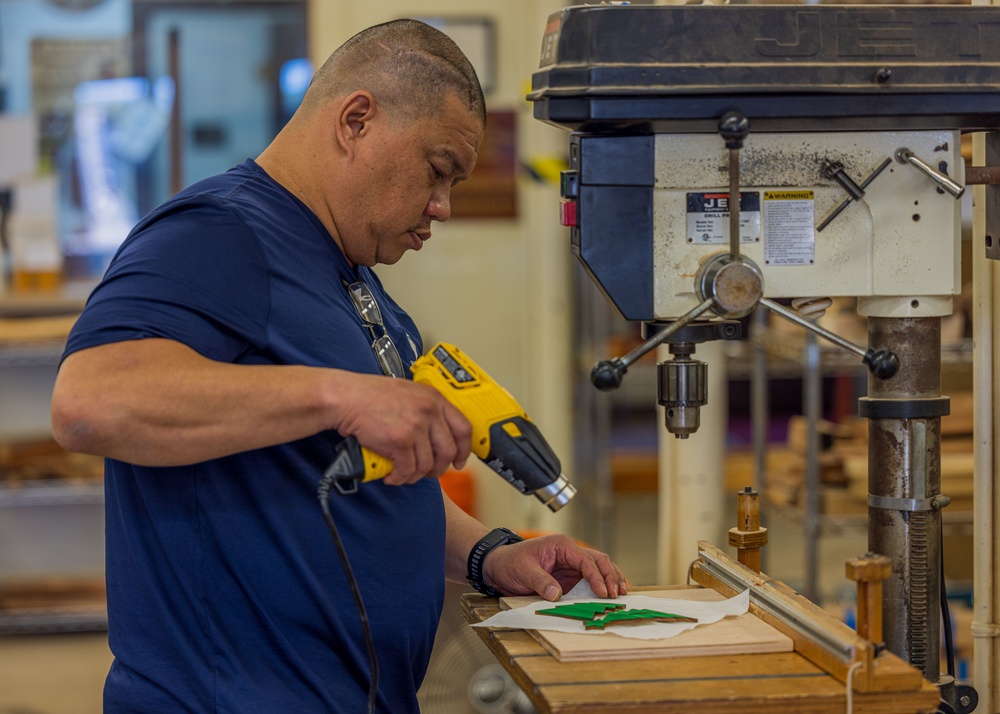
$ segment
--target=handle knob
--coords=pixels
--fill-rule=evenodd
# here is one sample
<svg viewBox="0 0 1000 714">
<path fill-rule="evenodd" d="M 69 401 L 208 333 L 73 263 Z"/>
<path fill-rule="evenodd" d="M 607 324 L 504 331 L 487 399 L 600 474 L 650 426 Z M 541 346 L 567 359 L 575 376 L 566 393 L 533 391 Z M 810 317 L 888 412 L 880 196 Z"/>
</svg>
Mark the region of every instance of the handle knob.
<svg viewBox="0 0 1000 714">
<path fill-rule="evenodd" d="M 741 113 L 736 111 L 729 111 L 720 120 L 718 128 L 719 133 L 725 141 L 727 149 L 738 149 L 742 148 L 743 141 L 749 133 L 749 119 Z"/>
<path fill-rule="evenodd" d="M 957 199 L 961 197 L 964 193 L 965 188 L 953 180 L 945 174 L 936 170 L 915 156 L 913 151 L 905 147 L 901 147 L 896 150 L 895 155 L 897 162 L 902 163 L 908 163 L 918 169 L 932 180 L 942 189 L 950 194 Z"/>
<path fill-rule="evenodd" d="M 899 359 L 894 353 L 886 349 L 875 350 L 869 349 L 865 354 L 862 361 L 868 366 L 871 373 L 878 378 L 883 380 L 891 378 L 898 372 L 899 366 Z"/>
<path fill-rule="evenodd" d="M 602 391 L 609 391 L 617 389 L 620 385 L 627 369 L 617 358 L 610 360 L 604 360 L 595 364 L 592 370 L 591 377 L 591 381 L 596 388 Z"/>
</svg>

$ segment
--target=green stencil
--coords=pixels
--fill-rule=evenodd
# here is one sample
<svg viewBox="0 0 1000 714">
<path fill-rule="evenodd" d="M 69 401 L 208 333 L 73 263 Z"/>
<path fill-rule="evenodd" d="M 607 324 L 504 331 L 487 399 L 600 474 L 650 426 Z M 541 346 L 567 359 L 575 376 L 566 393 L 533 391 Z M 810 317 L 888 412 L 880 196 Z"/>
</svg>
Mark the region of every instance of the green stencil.
<svg viewBox="0 0 1000 714">
<path fill-rule="evenodd" d="M 621 610 L 609 613 L 602 619 L 583 623 L 586 630 L 603 629 L 608 625 L 621 624 L 632 624 L 645 621 L 666 622 L 690 622 L 697 623 L 698 619 L 647 609 L 636 609 L 632 610 Z"/>
<path fill-rule="evenodd" d="M 581 620 L 586 630 L 598 629 L 603 630 L 607 625 L 637 623 L 645 621 L 656 622 L 690 622 L 697 623 L 698 619 L 647 609 L 638 609 L 628 610 L 624 604 L 592 603 L 573 603 L 542 610 L 537 610 L 535 614 L 560 617 Z"/>
<path fill-rule="evenodd" d="M 589 603 L 575 603 L 571 604 L 563 605 L 548 609 L 536 611 L 536 614 L 554 616 L 587 621 L 591 621 L 600 616 L 610 611 L 617 611 L 625 608 L 625 604 Z"/>
</svg>

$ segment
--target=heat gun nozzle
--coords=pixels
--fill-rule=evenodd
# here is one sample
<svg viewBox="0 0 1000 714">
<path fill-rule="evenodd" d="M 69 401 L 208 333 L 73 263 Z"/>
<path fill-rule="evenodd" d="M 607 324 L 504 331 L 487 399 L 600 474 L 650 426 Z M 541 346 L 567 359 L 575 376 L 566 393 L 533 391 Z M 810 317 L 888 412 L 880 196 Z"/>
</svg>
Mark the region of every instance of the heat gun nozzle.
<svg viewBox="0 0 1000 714">
<path fill-rule="evenodd" d="M 572 499 L 576 494 L 576 488 L 568 481 L 564 475 L 560 474 L 558 478 L 550 484 L 535 491 L 533 494 L 553 512 L 558 511 Z"/>
</svg>

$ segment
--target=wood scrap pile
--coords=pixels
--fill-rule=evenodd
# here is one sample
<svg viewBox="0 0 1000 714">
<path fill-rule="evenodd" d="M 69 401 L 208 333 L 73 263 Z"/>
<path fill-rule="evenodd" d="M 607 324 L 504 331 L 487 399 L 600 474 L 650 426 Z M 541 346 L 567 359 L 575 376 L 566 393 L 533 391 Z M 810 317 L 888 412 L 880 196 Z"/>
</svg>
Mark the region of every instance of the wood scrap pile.
<svg viewBox="0 0 1000 714">
<path fill-rule="evenodd" d="M 46 480 L 59 480 L 76 483 L 102 482 L 103 476 L 103 458 L 95 456 L 71 453 L 66 451 L 50 438 L 0 440 L 0 485 L 7 487 L 15 486 L 21 483 Z"/>
<path fill-rule="evenodd" d="M 840 424 L 821 420 L 818 425 L 819 449 L 820 512 L 828 514 L 866 514 L 868 487 L 868 419 L 852 418 Z M 971 511 L 973 487 L 972 393 L 960 393 L 951 396 L 951 414 L 941 419 L 941 493 L 952 498 L 951 511 Z M 769 454 L 765 496 L 774 504 L 801 506 L 805 505 L 805 482 L 808 427 L 805 417 L 793 417 L 789 423 L 786 449 Z"/>
<path fill-rule="evenodd" d="M 103 607 L 106 599 L 104 578 L 49 578 L 42 580 L 36 580 L 20 582 L 0 582 L 0 611 L 21 611 L 39 608 L 77 608 L 97 606 Z"/>
</svg>

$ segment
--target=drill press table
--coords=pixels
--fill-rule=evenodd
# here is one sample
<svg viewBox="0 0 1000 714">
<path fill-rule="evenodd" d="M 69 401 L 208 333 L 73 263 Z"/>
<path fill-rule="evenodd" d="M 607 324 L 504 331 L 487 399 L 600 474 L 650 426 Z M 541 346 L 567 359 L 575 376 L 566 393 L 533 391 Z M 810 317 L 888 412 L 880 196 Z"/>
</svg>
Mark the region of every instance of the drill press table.
<svg viewBox="0 0 1000 714">
<path fill-rule="evenodd" d="M 742 714 L 844 714 L 848 700 L 845 684 L 797 652 L 603 661 L 560 662 L 525 631 L 487 628 L 473 628 L 541 714 L 596 714 L 600 712 L 644 712 L 660 714 L 729 714 L 737 708 Z M 933 713 L 937 710 L 939 694 L 933 685 L 923 680 L 919 688 L 908 691 L 853 692 L 853 710 L 867 714 Z M 500 610 L 499 600 L 476 594 L 465 594 L 462 599 L 463 614 L 470 623 L 479 623 Z M 899 665 L 909 671 L 909 666 L 899 660 Z"/>
</svg>

